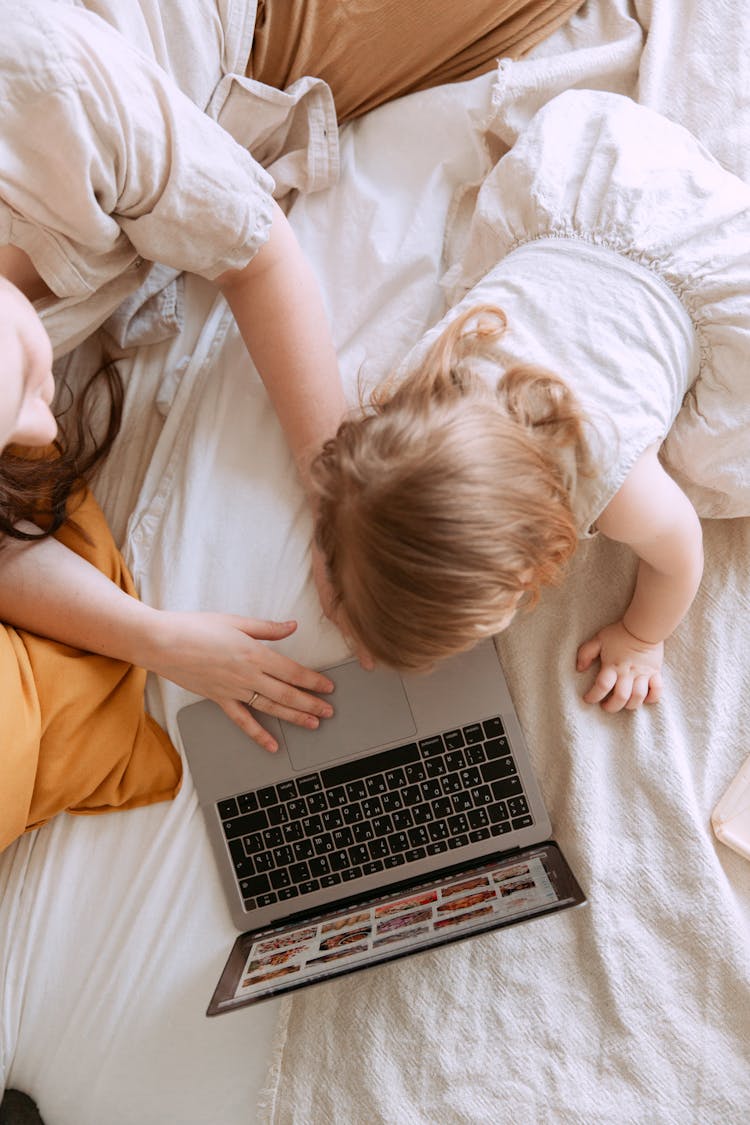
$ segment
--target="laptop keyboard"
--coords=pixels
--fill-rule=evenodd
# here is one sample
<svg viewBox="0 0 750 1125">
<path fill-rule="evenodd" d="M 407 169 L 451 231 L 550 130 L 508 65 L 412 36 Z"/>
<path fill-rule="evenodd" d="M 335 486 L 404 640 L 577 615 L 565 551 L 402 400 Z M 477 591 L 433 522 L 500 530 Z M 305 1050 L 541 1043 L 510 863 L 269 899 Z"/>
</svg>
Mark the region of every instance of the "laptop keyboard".
<svg viewBox="0 0 750 1125">
<path fill-rule="evenodd" d="M 217 805 L 245 909 L 264 907 L 392 869 L 530 826 L 533 822 L 500 717 L 495 717 L 464 727 L 222 800 Z"/>
</svg>

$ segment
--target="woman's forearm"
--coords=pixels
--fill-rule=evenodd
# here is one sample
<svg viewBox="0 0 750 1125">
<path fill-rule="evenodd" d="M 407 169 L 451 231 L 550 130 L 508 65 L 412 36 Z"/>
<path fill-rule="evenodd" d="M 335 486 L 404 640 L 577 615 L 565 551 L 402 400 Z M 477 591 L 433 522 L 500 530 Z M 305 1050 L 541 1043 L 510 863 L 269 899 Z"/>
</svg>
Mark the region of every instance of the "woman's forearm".
<svg viewBox="0 0 750 1125">
<path fill-rule="evenodd" d="M 327 316 L 317 281 L 283 213 L 277 207 L 269 241 L 244 270 L 222 275 L 218 282 L 231 308 L 249 352 L 266 387 L 305 486 L 310 462 L 325 440 L 336 431 L 346 406 Z"/>
<path fill-rule="evenodd" d="M 144 667 L 149 667 L 150 638 L 157 632 L 159 612 L 130 596 L 88 562 L 56 540 L 51 538 L 29 543 L 6 539 L 0 552 L 0 618 L 3 622 L 80 649 L 108 656 Z"/>
</svg>

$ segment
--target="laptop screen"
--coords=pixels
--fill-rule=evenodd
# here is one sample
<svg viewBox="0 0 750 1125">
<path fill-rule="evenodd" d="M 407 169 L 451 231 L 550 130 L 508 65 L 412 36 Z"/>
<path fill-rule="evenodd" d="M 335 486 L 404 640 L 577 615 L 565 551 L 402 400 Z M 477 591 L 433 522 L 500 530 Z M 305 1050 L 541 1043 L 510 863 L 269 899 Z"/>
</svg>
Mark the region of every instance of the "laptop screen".
<svg viewBox="0 0 750 1125">
<path fill-rule="evenodd" d="M 243 934 L 237 941 L 207 1012 L 213 1015 L 287 991 L 439 945 L 586 901 L 556 845 L 547 844 L 427 881 L 303 920 Z"/>
</svg>

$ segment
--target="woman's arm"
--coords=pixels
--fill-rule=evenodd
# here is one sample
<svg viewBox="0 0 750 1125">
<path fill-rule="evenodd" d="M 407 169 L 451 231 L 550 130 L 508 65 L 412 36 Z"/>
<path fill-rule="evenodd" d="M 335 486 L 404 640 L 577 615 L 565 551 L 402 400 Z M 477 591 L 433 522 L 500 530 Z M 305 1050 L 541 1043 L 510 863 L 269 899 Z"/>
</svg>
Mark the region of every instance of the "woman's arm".
<svg viewBox="0 0 750 1125">
<path fill-rule="evenodd" d="M 692 603 L 700 583 L 703 567 L 702 530 L 696 513 L 688 498 L 659 464 L 656 445 L 642 455 L 598 521 L 598 528 L 611 539 L 628 544 L 640 558 L 633 597 L 621 620 L 608 625 L 578 649 L 577 670 L 585 672 L 598 657 L 601 665 L 596 680 L 584 697 L 585 702 L 601 702 L 605 710 L 633 709 L 643 702 L 657 702 L 662 690 L 661 670 L 664 640 L 676 629 Z"/>
<path fill-rule="evenodd" d="M 283 212 L 274 203 L 274 216 L 269 239 L 244 269 L 223 273 L 217 281 L 232 310 L 248 350 L 266 387 L 294 457 L 303 484 L 307 490 L 309 464 L 325 440 L 335 432 L 343 416 L 346 405 L 326 312 L 316 278 Z"/>
<path fill-rule="evenodd" d="M 295 630 L 295 622 L 278 623 L 215 613 L 189 613 L 155 610 L 127 594 L 93 566 L 53 538 L 29 543 L 6 539 L 0 552 L 0 621 L 87 651 L 111 657 L 148 669 L 218 703 L 229 717 L 260 745 L 269 750 L 277 749 L 276 743 L 243 705 L 256 692 L 260 693 L 254 708 L 312 729 L 332 712 L 329 704 L 308 692 L 330 692 L 333 686 L 323 675 L 304 667 L 268 647 L 263 641 L 283 639 Z"/>
</svg>

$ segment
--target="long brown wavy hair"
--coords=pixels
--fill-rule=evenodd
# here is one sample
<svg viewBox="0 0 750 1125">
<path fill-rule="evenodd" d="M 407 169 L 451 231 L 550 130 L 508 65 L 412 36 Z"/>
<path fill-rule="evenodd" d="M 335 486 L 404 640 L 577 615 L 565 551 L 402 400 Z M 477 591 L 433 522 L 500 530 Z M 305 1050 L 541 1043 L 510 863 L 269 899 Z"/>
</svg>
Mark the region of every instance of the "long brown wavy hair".
<svg viewBox="0 0 750 1125">
<path fill-rule="evenodd" d="M 312 469 L 317 511 L 315 533 L 346 628 L 378 661 L 405 670 L 422 670 L 498 631 L 516 604 L 535 605 L 543 586 L 558 583 L 578 541 L 565 463 L 584 473 L 590 471 L 587 421 L 570 389 L 560 377 L 536 366 L 516 366 L 499 374 L 496 386 L 479 372 L 477 361 L 487 363 L 489 347 L 507 327 L 502 309 L 482 305 L 457 316 L 439 337 L 421 363 L 404 377 L 395 374 L 377 389 L 361 416 L 344 421 L 317 457 Z"/>
<path fill-rule="evenodd" d="M 106 362 L 84 382 L 81 391 L 74 396 L 66 384 L 57 391 L 55 412 L 58 423 L 58 434 L 52 446 L 41 449 L 11 444 L 0 454 L 0 547 L 5 537 L 29 541 L 52 535 L 74 511 L 76 494 L 110 450 L 120 428 L 124 393 L 118 370 L 113 362 Z M 24 519 L 39 525 L 39 532 L 28 532 L 16 526 Z"/>
</svg>

